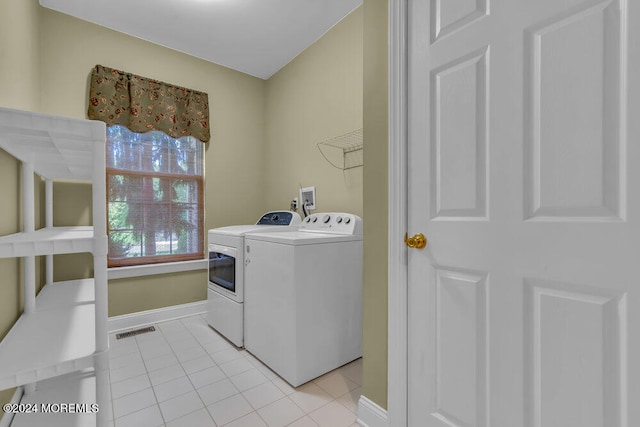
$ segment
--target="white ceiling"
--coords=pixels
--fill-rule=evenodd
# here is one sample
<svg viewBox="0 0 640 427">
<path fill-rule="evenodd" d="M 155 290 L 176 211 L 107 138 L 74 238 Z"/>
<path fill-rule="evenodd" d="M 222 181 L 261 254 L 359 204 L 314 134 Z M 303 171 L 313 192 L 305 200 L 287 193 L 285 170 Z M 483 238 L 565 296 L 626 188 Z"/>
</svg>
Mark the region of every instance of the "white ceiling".
<svg viewBox="0 0 640 427">
<path fill-rule="evenodd" d="M 207 60 L 266 80 L 313 43 L 338 22 L 361 4 L 363 0 L 39 0 L 42 6 L 118 31 Z"/>
</svg>

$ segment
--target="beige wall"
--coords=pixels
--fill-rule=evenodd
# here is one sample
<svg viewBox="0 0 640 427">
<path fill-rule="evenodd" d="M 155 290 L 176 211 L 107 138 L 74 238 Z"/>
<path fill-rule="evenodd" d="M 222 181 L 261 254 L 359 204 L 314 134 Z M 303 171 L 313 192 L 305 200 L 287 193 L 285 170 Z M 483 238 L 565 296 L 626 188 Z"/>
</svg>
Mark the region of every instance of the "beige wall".
<svg viewBox="0 0 640 427">
<path fill-rule="evenodd" d="M 86 117 L 88 75 L 93 65 L 100 64 L 208 92 L 211 107 L 212 141 L 206 145 L 206 228 L 254 221 L 263 211 L 288 208 L 290 200 L 298 195 L 298 187 L 316 185 L 319 211 L 350 211 L 364 217 L 365 231 L 364 338 L 364 395 L 386 407 L 386 303 L 387 137 L 386 51 L 387 5 L 386 0 L 364 0 L 364 6 L 356 10 L 267 82 L 155 45 L 38 7 L 35 0 L 8 0 L 0 26 L 0 75 L 12 77 L 11 83 L 0 82 L 0 105 L 82 118 Z M 206 299 L 204 272 L 191 272 L 170 275 L 110 281 L 110 316 Z M 365 135 L 364 166 L 342 172 L 330 166 L 317 150 L 316 143 L 362 127 Z M 0 337 L 9 329 L 21 310 L 18 263 L 14 260 L 0 260 Z M 91 218 L 87 187 L 56 185 L 56 223 L 86 223 Z M 3 183 L 18 183 L 19 165 L 9 156 L 0 151 L 0 196 L 4 200 L 17 200 L 17 186 Z M 68 256 L 56 257 L 57 280 L 90 274 L 90 258 L 82 254 L 83 262 Z M 5 203 L 0 208 L 0 233 L 5 234 L 19 229 L 19 209 L 17 204 Z M 0 392 L 0 402 L 10 395 Z"/>
<path fill-rule="evenodd" d="M 316 212 L 330 211 L 351 212 L 362 217 L 362 166 L 344 171 L 337 169 L 327 162 L 317 148 L 316 143 L 362 128 L 362 7 L 354 11 L 267 81 L 266 112 L 266 162 L 268 166 L 263 182 L 267 209 L 288 209 L 290 201 L 299 194 L 299 187 L 316 186 Z"/>
<path fill-rule="evenodd" d="M 39 81 L 37 76 L 39 51 L 38 47 L 38 9 L 36 1 L 14 0 L 5 0 L 2 4 L 2 12 L 0 19 L 0 106 L 38 111 L 39 107 Z M 0 235 L 8 234 L 18 231 L 21 225 L 19 197 L 20 169 L 19 162 L 0 149 L 0 180 L 3 184 L 0 188 L 0 221 Z M 0 259 L 0 340 L 4 337 L 22 311 L 23 301 L 20 283 L 21 277 L 21 269 L 19 261 L 15 259 Z M 0 405 L 12 399 L 13 389 L 0 391 Z"/>
<path fill-rule="evenodd" d="M 92 66 L 101 64 L 207 92 L 209 96 L 212 124 L 212 141 L 206 144 L 206 206 L 205 228 L 255 221 L 264 209 L 264 194 L 256 184 L 264 174 L 264 126 L 265 82 L 259 79 L 39 7 L 37 1 L 11 0 L 4 6 L 0 32 L 0 106 L 52 113 L 71 117 L 86 118 L 88 79 Z M 206 282 L 203 271 L 153 278 L 157 288 L 152 288 L 143 280 L 120 280 L 110 287 L 110 315 L 120 314 L 206 299 Z M 56 184 L 55 189 L 55 225 L 86 224 L 90 222 L 90 186 Z M 4 234 L 19 230 L 19 164 L 9 155 L 0 151 L 1 198 L 15 202 L 1 204 L 0 231 Z M 6 333 L 21 311 L 19 266 L 17 260 L 0 260 L 3 274 L 0 290 L 0 337 Z M 75 256 L 56 256 L 55 280 L 91 275 L 90 257 L 85 254 Z M 167 291 L 172 286 L 182 292 Z"/>
<path fill-rule="evenodd" d="M 387 142 L 387 85 L 387 0 L 365 0 L 364 5 L 353 12 L 324 36 L 267 81 L 266 135 L 267 143 L 267 206 L 271 209 L 285 209 L 292 198 L 298 196 L 298 187 L 316 185 L 319 211 L 351 211 L 364 217 L 364 224 L 363 365 L 363 394 L 385 408 L 387 403 Z M 364 166 L 342 172 L 330 165 L 318 151 L 315 143 L 364 127 Z"/>
<path fill-rule="evenodd" d="M 206 299 L 206 287 L 203 295 L 200 286 L 183 286 L 190 283 L 206 284 L 208 276 L 206 270 L 138 277 L 134 278 L 114 280 L 109 280 L 109 301 L 116 300 L 119 304 L 110 304 L 109 315 L 114 316 L 135 312 L 154 309 L 160 307 L 166 306 L 168 301 L 173 305 L 183 304 Z"/>
<path fill-rule="evenodd" d="M 88 78 L 93 66 L 99 64 L 209 93 L 212 128 L 212 141 L 206 144 L 206 227 L 210 228 L 240 222 L 250 222 L 263 212 L 264 200 L 263 193 L 256 184 L 264 174 L 264 127 L 265 81 L 132 37 L 46 9 L 40 8 L 42 91 L 42 111 L 73 117 L 86 118 L 88 94 Z M 224 183 L 226 188 L 221 188 L 218 183 Z"/>
<path fill-rule="evenodd" d="M 265 81 L 256 78 L 56 12 L 40 8 L 40 65 L 42 85 L 41 110 L 55 114 L 82 118 L 86 117 L 88 93 L 88 77 L 94 65 L 100 64 L 209 93 L 212 128 L 212 141 L 206 144 L 206 229 L 225 225 L 255 221 L 264 209 L 264 194 L 256 184 L 264 174 L 264 115 Z M 125 279 L 109 283 L 109 312 L 111 316 L 206 299 L 206 280 L 203 272 L 153 277 L 153 280 Z M 90 187 L 72 186 L 60 184 L 55 188 L 56 226 L 90 222 Z M 90 258 L 85 255 L 56 257 L 55 268 L 57 280 L 81 277 L 91 273 Z"/>
<path fill-rule="evenodd" d="M 0 78 L 0 106 L 37 111 L 40 107 L 39 74 L 39 57 L 38 2 L 34 0 L 3 0 L 0 18 Z"/>
<path fill-rule="evenodd" d="M 388 5 L 387 0 L 364 0 L 364 137 L 366 149 L 364 153 L 364 288 L 363 302 L 364 310 L 363 353 L 363 394 L 367 397 L 383 407 L 387 407 L 387 273 L 388 173 L 388 49 Z"/>
</svg>

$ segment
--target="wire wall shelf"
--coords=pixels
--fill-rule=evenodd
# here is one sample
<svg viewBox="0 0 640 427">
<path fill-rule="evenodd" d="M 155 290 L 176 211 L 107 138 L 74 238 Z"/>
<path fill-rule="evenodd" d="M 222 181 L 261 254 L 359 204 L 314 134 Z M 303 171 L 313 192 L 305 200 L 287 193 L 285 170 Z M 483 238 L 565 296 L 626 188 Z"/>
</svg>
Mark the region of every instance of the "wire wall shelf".
<svg viewBox="0 0 640 427">
<path fill-rule="evenodd" d="M 351 169 L 356 167 L 363 166 L 363 129 L 361 128 L 327 140 L 317 143 L 317 147 L 325 159 L 333 166 L 338 169 L 343 170 Z"/>
</svg>

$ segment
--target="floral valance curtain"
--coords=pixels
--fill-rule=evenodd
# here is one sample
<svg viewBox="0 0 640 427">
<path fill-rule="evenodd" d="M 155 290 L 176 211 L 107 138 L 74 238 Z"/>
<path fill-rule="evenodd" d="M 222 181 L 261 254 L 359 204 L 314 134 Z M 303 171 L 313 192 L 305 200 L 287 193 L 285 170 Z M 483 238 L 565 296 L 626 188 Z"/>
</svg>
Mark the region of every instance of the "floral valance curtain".
<svg viewBox="0 0 640 427">
<path fill-rule="evenodd" d="M 122 125 L 134 132 L 142 133 L 153 130 L 163 131 L 175 139 L 184 136 L 192 136 L 203 142 L 208 142 L 210 138 L 208 95 L 205 93 L 173 85 L 98 65 L 96 65 L 91 73 L 88 115 L 90 119 L 103 121 L 110 125 Z"/>
</svg>

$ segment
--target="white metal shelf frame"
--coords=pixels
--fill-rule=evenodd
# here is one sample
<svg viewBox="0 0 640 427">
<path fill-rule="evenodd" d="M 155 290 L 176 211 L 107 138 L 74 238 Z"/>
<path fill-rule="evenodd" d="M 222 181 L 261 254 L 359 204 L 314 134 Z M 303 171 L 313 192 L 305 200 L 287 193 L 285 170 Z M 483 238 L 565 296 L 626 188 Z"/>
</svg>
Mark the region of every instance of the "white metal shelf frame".
<svg viewBox="0 0 640 427">
<path fill-rule="evenodd" d="M 0 238 L 0 257 L 22 257 L 24 261 L 24 312 L 0 344 L 0 389 L 25 385 L 28 399 L 37 401 L 39 392 L 30 383 L 47 379 L 47 391 L 52 389 L 60 377 L 60 388 L 68 387 L 69 380 L 65 375 L 93 367 L 92 373 L 73 377 L 86 382 L 86 375 L 95 377 L 94 400 L 106 409 L 110 408 L 108 377 L 108 344 L 107 321 L 108 317 L 105 148 L 106 126 L 103 122 L 66 118 L 36 113 L 0 108 L 0 147 L 20 161 L 22 168 L 23 231 Z M 92 185 L 93 227 L 53 227 L 53 184 L 54 180 L 90 181 Z M 94 279 L 53 283 L 53 254 L 88 252 L 93 253 Z M 34 173 L 45 179 L 45 228 L 35 230 L 35 206 Z M 46 255 L 46 285 L 36 299 L 35 256 Z M 102 410 L 96 417 L 98 427 L 106 424 L 111 419 L 110 410 Z"/>
<path fill-rule="evenodd" d="M 357 167 L 363 166 L 363 129 L 361 128 L 330 139 L 317 143 L 317 147 L 324 158 L 334 167 L 343 171 Z M 338 151 L 335 153 L 330 153 L 331 150 Z"/>
</svg>

